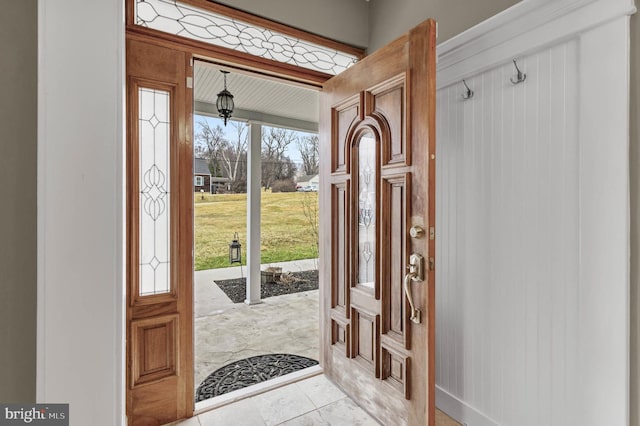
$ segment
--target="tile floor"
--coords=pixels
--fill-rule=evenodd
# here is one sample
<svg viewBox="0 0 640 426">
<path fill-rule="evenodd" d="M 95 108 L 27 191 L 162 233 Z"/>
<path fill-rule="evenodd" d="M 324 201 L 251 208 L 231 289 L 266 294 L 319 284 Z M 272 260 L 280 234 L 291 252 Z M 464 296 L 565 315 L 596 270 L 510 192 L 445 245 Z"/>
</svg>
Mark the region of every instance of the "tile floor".
<svg viewBox="0 0 640 426">
<path fill-rule="evenodd" d="M 274 426 L 278 425 L 289 426 L 379 426 L 379 423 L 358 406 L 322 374 L 292 384 L 203 413 L 190 419 L 173 423 L 172 426 Z M 461 426 L 439 410 L 436 414 L 436 426 Z"/>
</svg>

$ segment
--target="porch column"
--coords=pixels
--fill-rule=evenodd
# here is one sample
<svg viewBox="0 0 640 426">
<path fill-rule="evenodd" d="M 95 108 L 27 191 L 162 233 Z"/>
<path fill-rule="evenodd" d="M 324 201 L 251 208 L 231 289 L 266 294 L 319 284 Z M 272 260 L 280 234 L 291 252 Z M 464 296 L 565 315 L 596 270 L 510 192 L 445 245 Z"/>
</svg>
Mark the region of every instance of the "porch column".
<svg viewBox="0 0 640 426">
<path fill-rule="evenodd" d="M 260 272 L 261 266 L 260 239 L 261 231 L 260 227 L 261 189 L 261 124 L 252 122 L 249 122 L 249 140 L 247 156 L 247 262 L 246 297 L 245 303 L 250 304 L 261 303 L 261 296 L 260 292 L 261 280 Z"/>
</svg>

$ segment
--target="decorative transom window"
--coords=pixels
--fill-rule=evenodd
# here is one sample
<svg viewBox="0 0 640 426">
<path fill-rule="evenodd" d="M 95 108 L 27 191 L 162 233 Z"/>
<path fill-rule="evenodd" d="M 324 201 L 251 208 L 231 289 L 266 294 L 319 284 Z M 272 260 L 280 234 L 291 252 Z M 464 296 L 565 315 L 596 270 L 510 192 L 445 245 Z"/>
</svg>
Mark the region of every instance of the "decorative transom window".
<svg viewBox="0 0 640 426">
<path fill-rule="evenodd" d="M 334 75 L 343 71 L 359 60 L 356 56 L 316 44 L 219 14 L 174 0 L 136 0 L 135 17 L 136 24 L 168 33 L 247 53 L 252 55 Z"/>
</svg>

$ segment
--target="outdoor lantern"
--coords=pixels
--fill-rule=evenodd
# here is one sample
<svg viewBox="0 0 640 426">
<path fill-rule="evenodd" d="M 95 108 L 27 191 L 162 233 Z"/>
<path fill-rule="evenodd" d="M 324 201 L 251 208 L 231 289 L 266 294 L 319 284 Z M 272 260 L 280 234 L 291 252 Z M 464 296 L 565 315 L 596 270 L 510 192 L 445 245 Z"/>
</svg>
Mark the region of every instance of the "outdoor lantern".
<svg viewBox="0 0 640 426">
<path fill-rule="evenodd" d="M 224 90 L 218 93 L 217 96 L 216 106 L 219 113 L 219 116 L 223 118 L 225 126 L 226 126 L 228 119 L 231 118 L 234 109 L 234 105 L 233 96 L 227 89 L 226 77 L 229 72 L 221 70 L 220 72 L 224 74 Z"/>
<path fill-rule="evenodd" d="M 239 242 L 239 237 L 237 232 L 234 233 L 233 241 L 229 245 L 229 258 L 230 264 L 237 263 L 241 263 L 241 245 Z"/>
</svg>

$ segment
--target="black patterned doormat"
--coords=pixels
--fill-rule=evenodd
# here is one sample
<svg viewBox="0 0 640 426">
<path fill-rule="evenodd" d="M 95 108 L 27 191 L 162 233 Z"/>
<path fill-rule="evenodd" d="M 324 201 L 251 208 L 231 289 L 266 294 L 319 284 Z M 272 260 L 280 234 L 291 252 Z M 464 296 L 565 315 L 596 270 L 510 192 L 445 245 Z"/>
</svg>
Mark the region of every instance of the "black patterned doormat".
<svg viewBox="0 0 640 426">
<path fill-rule="evenodd" d="M 251 357 L 228 364 L 218 369 L 208 376 L 198 387 L 196 391 L 196 402 L 198 402 L 236 390 L 307 368 L 318 364 L 318 361 L 306 357 L 289 354 L 270 354 Z"/>
</svg>

